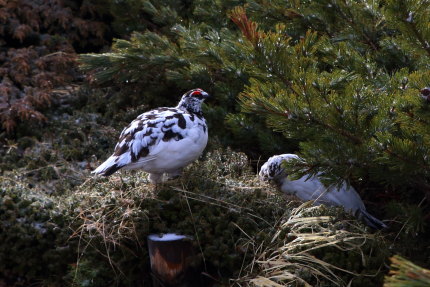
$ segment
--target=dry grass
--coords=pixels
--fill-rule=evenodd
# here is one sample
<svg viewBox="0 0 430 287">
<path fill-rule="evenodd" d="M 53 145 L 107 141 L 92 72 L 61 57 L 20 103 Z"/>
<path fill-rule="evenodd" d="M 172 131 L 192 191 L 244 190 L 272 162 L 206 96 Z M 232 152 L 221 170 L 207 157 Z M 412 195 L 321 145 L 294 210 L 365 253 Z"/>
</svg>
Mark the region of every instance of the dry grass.
<svg viewBox="0 0 430 287">
<path fill-rule="evenodd" d="M 337 274 L 346 273 L 356 276 L 363 275 L 339 267 L 319 259 L 312 255 L 312 251 L 329 247 L 333 247 L 342 252 L 360 252 L 363 265 L 366 265 L 366 256 L 361 248 L 368 242 L 376 239 L 375 235 L 366 233 L 360 224 L 354 221 L 337 221 L 333 216 L 312 216 L 325 207 L 321 206 L 312 206 L 312 202 L 306 202 L 298 207 L 294 208 L 284 223 L 279 226 L 271 241 L 272 245 L 267 246 L 265 250 L 259 252 L 250 266 L 251 271 L 255 269 L 259 270 L 258 275 L 254 276 L 245 276 L 236 281 L 239 285 L 246 285 L 262 287 L 295 286 L 315 286 L 315 281 L 319 287 L 321 282 L 330 282 L 332 286 L 351 286 Z M 368 274 L 368 276 L 375 276 L 375 274 Z"/>
<path fill-rule="evenodd" d="M 244 158 L 238 157 L 234 160 L 222 159 L 224 154 L 209 154 L 207 159 L 191 166 L 182 177 L 156 187 L 149 185 L 144 172 L 131 172 L 115 175 L 107 179 L 93 178 L 86 181 L 76 192 L 76 196 L 81 198 L 81 203 L 78 207 L 76 221 L 82 223 L 75 231 L 75 236 L 80 240 L 80 254 L 85 254 L 90 249 L 95 250 L 106 259 L 119 276 L 125 272 L 112 254 L 125 248 L 132 257 L 146 256 L 146 236 L 151 233 L 166 232 L 180 232 L 193 236 L 196 240 L 196 248 L 201 251 L 202 260 L 206 271 L 206 265 L 222 269 L 233 265 L 235 270 L 227 270 L 233 278 L 223 285 L 250 286 L 320 286 L 329 284 L 335 286 L 347 286 L 342 274 L 348 274 L 348 278 L 360 275 L 352 270 L 345 269 L 323 260 L 315 254 L 322 250 L 340 253 L 356 252 L 361 254 L 361 263 L 365 267 L 368 256 L 362 249 L 370 242 L 377 239 L 377 235 L 368 234 L 360 223 L 346 216 L 341 210 L 322 206 L 315 207 L 309 202 L 302 204 L 287 200 L 273 191 L 266 185 L 260 183 L 252 173 L 243 172 Z M 232 171 L 240 171 L 236 177 Z M 237 257 L 227 259 L 232 254 Z"/>
</svg>

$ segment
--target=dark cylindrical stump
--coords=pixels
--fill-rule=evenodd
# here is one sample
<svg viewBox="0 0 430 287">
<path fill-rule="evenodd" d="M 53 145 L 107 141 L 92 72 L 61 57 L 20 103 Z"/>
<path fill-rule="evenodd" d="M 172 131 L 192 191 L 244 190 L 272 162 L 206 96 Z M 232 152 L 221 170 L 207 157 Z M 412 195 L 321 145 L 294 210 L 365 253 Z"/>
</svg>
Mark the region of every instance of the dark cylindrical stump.
<svg viewBox="0 0 430 287">
<path fill-rule="evenodd" d="M 187 286 L 187 280 L 186 275 L 194 254 L 191 237 L 183 235 L 179 235 L 170 233 L 161 235 L 155 234 L 148 236 L 148 245 L 150 258 L 151 268 L 153 275 L 154 286 L 167 286 L 172 287 L 183 286 Z"/>
</svg>

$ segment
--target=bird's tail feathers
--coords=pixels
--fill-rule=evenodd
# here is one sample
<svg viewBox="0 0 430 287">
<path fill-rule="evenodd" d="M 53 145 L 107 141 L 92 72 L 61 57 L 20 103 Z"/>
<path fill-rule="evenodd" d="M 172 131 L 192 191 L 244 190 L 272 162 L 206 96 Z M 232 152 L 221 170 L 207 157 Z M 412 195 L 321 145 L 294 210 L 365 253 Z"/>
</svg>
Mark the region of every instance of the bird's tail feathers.
<svg viewBox="0 0 430 287">
<path fill-rule="evenodd" d="M 112 156 L 110 157 L 98 167 L 96 169 L 92 171 L 93 174 L 97 174 L 105 176 L 108 176 L 112 174 L 124 166 L 122 165 L 121 165 L 116 162 L 117 156 Z"/>
<path fill-rule="evenodd" d="M 380 220 L 376 218 L 370 214 L 365 210 L 359 210 L 360 214 L 360 218 L 362 218 L 367 225 L 375 229 L 380 229 L 387 228 L 387 225 L 385 224 Z"/>
</svg>

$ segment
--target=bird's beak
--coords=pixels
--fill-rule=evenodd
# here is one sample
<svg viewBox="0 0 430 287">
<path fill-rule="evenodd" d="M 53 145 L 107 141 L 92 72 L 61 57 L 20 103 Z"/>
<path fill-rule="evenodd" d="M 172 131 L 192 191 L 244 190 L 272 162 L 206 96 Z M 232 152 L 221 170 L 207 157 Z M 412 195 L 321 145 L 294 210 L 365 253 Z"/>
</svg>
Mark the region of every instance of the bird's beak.
<svg viewBox="0 0 430 287">
<path fill-rule="evenodd" d="M 202 93 L 201 91 L 201 94 L 205 100 L 206 99 L 210 97 L 210 95 L 208 93 L 203 91 Z"/>
</svg>

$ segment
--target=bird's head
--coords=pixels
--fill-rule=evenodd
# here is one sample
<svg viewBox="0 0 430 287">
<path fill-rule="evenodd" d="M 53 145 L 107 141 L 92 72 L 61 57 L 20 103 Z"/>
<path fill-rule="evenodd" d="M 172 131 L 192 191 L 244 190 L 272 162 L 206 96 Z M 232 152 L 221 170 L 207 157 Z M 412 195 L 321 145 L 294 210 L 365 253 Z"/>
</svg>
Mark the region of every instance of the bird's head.
<svg viewBox="0 0 430 287">
<path fill-rule="evenodd" d="M 280 154 L 282 155 L 277 155 L 270 157 L 266 163 L 264 163 L 260 170 L 259 174 L 260 180 L 265 181 L 273 181 L 277 182 L 283 178 L 285 178 L 287 175 L 283 166 L 284 162 L 294 159 L 298 159 L 299 157 L 297 155 L 293 154 Z"/>
<path fill-rule="evenodd" d="M 205 99 L 209 97 L 208 93 L 199 88 L 195 89 L 193 89 L 185 93 L 182 97 L 177 107 L 180 108 L 184 109 L 192 113 L 199 115 L 203 114 L 202 113 L 201 109 L 201 105 Z"/>
</svg>

